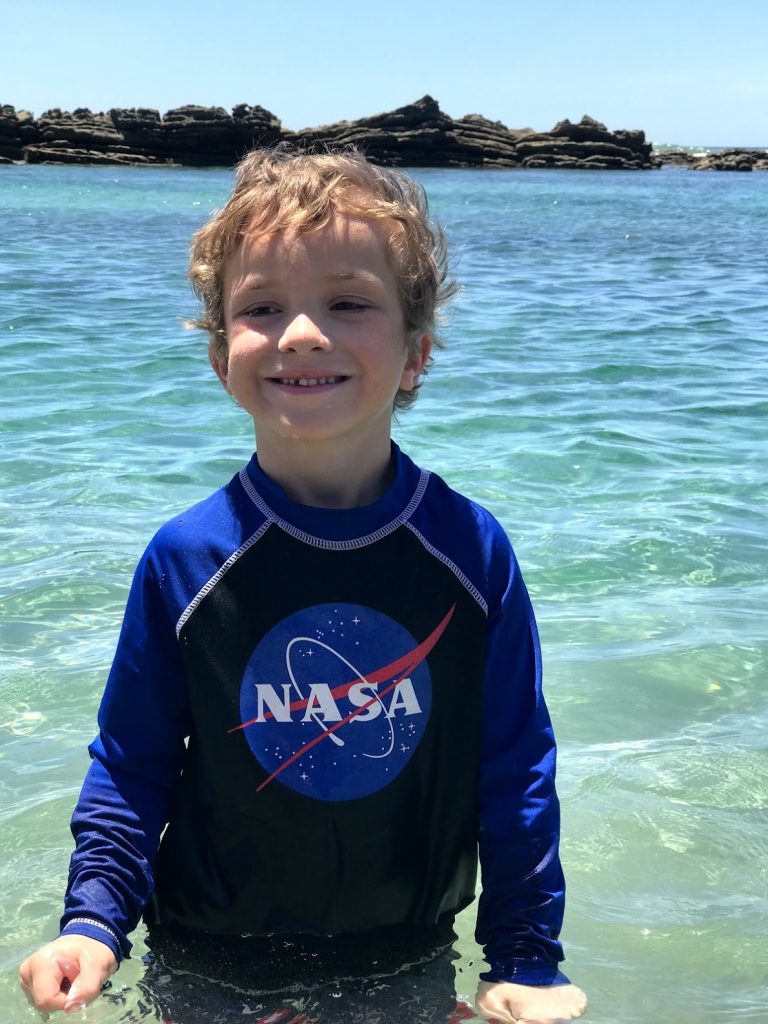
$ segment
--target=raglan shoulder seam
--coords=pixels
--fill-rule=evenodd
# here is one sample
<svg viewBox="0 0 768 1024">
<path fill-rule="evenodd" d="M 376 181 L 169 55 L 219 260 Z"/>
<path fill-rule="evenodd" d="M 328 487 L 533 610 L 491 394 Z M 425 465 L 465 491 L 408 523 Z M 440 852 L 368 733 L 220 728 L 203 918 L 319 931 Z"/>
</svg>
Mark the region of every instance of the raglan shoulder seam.
<svg viewBox="0 0 768 1024">
<path fill-rule="evenodd" d="M 426 550 L 448 568 L 480 607 L 487 618 L 488 615 L 488 604 L 484 596 L 455 562 L 446 554 L 430 542 L 411 521 L 404 524 L 406 528 L 412 532 Z"/>
<path fill-rule="evenodd" d="M 229 570 L 239 559 L 248 550 L 259 541 L 271 524 L 269 521 L 265 521 L 259 529 L 254 533 L 234 552 L 229 557 L 197 593 L 181 615 L 176 625 L 176 633 L 177 639 L 183 627 L 193 613 L 206 596 L 211 592 Z"/>
</svg>

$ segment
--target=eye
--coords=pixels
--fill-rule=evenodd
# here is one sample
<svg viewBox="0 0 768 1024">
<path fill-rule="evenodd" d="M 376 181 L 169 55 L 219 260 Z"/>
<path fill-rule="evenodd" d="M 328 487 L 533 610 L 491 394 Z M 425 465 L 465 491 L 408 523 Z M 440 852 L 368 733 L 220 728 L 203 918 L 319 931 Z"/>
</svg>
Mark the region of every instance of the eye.
<svg viewBox="0 0 768 1024">
<path fill-rule="evenodd" d="M 370 308 L 370 304 L 362 300 L 351 298 L 341 298 L 331 302 L 331 310 L 338 312 L 355 312 L 365 310 Z"/>
<path fill-rule="evenodd" d="M 280 312 L 279 308 L 275 305 L 271 303 L 259 303 L 245 309 L 241 315 L 254 318 L 259 318 L 275 314 Z"/>
</svg>

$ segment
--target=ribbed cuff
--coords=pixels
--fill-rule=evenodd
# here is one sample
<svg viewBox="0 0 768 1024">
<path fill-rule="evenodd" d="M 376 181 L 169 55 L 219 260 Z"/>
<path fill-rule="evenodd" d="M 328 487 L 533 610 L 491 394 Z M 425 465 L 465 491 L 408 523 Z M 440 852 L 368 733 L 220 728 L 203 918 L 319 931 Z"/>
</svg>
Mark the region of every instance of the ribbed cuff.
<svg viewBox="0 0 768 1024">
<path fill-rule="evenodd" d="M 509 982 L 517 984 L 533 986 L 553 986 L 570 984 L 570 979 L 560 971 L 557 964 L 544 962 L 540 960 L 507 959 L 488 961 L 489 969 L 479 975 L 482 980 L 492 982 Z"/>
<path fill-rule="evenodd" d="M 131 944 L 126 942 L 127 948 L 124 949 L 116 932 L 110 927 L 94 918 L 82 917 L 75 917 L 68 920 L 65 925 L 61 928 L 60 935 L 82 935 L 97 940 L 108 946 L 115 956 L 118 963 L 130 953 Z"/>
</svg>

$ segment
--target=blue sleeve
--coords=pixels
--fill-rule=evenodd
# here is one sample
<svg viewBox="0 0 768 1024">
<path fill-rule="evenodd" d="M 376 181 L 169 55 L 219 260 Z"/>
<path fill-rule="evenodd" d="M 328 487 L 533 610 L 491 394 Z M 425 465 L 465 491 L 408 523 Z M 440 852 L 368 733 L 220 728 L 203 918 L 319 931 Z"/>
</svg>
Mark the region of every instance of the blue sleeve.
<svg viewBox="0 0 768 1024">
<path fill-rule="evenodd" d="M 530 601 L 510 546 L 496 540 L 492 572 L 501 574 L 495 591 L 503 596 L 489 611 L 486 659 L 479 802 L 480 806 L 479 848 L 483 890 L 479 901 L 476 938 L 483 947 L 489 970 L 481 976 L 486 980 L 538 985 L 568 983 L 556 966 L 564 957 L 558 939 L 563 917 L 565 886 L 559 858 L 559 806 L 555 788 L 556 747 L 552 727 L 542 692 L 539 639 Z"/>
<path fill-rule="evenodd" d="M 92 760 L 71 824 L 76 846 L 71 860 L 61 933 L 77 933 L 100 939 L 112 948 L 118 960 L 131 950 L 128 934 L 134 929 L 153 890 L 153 863 L 181 773 L 191 718 L 185 676 L 172 618 L 162 598 L 162 578 L 148 553 L 136 569 L 118 646 L 99 712 L 99 735 L 89 749 Z"/>
</svg>

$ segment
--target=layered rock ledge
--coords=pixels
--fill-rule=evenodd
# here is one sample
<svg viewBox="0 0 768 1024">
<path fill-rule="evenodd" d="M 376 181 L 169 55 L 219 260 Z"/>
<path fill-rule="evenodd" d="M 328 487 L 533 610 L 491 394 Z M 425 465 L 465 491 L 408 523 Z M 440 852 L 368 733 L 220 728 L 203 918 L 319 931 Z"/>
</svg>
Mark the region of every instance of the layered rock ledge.
<svg viewBox="0 0 768 1024">
<path fill-rule="evenodd" d="M 586 116 L 577 124 L 562 120 L 547 134 L 527 128 L 513 129 L 473 113 L 456 120 L 444 113 L 433 98 L 426 96 L 415 103 L 367 118 L 293 131 L 285 129 L 277 117 L 260 106 L 237 105 L 230 113 L 219 107 L 184 106 L 161 113 L 147 108 L 115 109 L 99 114 L 82 107 L 71 112 L 53 109 L 36 118 L 11 106 L 0 106 L 0 160 L 7 162 L 74 164 L 168 164 L 186 166 L 232 166 L 250 147 L 284 142 L 322 148 L 356 144 L 375 162 L 398 166 L 425 167 L 561 167 L 646 169 L 653 166 L 651 147 L 642 131 L 608 131 L 604 125 Z"/>
<path fill-rule="evenodd" d="M 413 104 L 358 120 L 293 131 L 285 129 L 274 114 L 260 106 L 238 105 L 230 112 L 222 108 L 187 105 L 161 113 L 147 108 L 114 109 L 100 114 L 83 107 L 70 112 L 52 108 L 36 119 L 28 111 L 16 111 L 13 106 L 0 106 L 0 163 L 30 163 L 136 165 L 231 166 L 251 147 L 286 142 L 320 149 L 355 144 L 375 162 L 396 166 L 476 168 L 491 167 L 545 167 L 591 169 L 650 169 L 664 162 L 684 164 L 688 154 L 655 156 L 642 130 L 609 131 L 605 125 L 585 115 L 578 124 L 563 120 L 546 133 L 527 128 L 513 129 L 474 113 L 455 120 L 443 112 L 433 98 L 427 95 Z M 713 158 L 707 166 L 717 169 L 749 169 L 761 167 L 768 154 L 762 151 L 730 151 Z"/>
<path fill-rule="evenodd" d="M 710 152 L 693 153 L 687 150 L 668 150 L 656 158 L 664 164 L 682 167 L 687 169 L 705 171 L 748 171 L 759 170 L 768 171 L 768 150 L 741 148 L 731 148 Z"/>
</svg>

